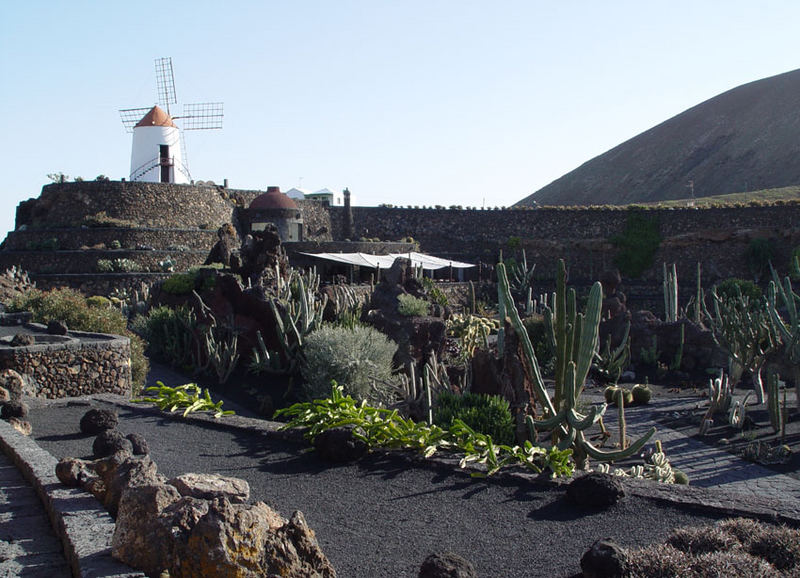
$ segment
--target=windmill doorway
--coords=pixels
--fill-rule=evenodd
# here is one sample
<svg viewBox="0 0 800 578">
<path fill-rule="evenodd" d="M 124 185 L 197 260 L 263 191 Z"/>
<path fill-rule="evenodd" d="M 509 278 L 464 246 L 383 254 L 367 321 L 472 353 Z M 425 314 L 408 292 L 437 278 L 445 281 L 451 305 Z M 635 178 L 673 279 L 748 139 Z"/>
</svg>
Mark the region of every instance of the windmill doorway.
<svg viewBox="0 0 800 578">
<path fill-rule="evenodd" d="M 170 173 L 171 161 L 169 153 L 169 145 L 159 145 L 160 151 L 160 183 L 170 183 Z"/>
</svg>

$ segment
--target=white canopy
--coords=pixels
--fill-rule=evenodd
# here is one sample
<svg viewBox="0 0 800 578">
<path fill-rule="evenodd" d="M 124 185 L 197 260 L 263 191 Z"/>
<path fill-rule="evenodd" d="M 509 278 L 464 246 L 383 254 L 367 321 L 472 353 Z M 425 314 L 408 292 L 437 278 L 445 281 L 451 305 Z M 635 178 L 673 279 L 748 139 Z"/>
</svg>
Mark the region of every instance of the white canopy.
<svg viewBox="0 0 800 578">
<path fill-rule="evenodd" d="M 420 267 L 426 270 L 436 270 L 448 267 L 460 269 L 474 267 L 475 265 L 462 262 L 444 259 L 416 252 L 402 253 L 397 253 L 386 255 L 376 255 L 365 253 L 311 253 L 303 252 L 302 254 L 323 259 L 359 266 L 374 268 L 389 269 L 397 258 L 405 258 L 410 259 L 414 267 Z"/>
</svg>

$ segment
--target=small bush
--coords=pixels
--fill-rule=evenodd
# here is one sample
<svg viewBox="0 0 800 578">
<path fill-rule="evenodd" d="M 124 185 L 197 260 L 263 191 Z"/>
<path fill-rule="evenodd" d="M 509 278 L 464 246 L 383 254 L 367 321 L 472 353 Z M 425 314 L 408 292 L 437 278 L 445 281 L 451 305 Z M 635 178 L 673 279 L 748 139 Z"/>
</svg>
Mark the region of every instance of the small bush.
<svg viewBox="0 0 800 578">
<path fill-rule="evenodd" d="M 212 275 L 204 277 L 202 284 L 198 283 L 199 273 L 202 269 L 218 269 L 222 268 L 222 264 L 214 264 L 210 266 L 194 267 L 183 273 L 178 273 L 166 279 L 161 285 L 161 289 L 167 293 L 174 295 L 188 295 L 194 290 L 201 292 L 213 288 L 215 284 L 215 277 Z"/>
<path fill-rule="evenodd" d="M 660 227 L 657 218 L 646 215 L 635 206 L 631 204 L 623 232 L 611 238 L 611 242 L 617 249 L 618 253 L 614 260 L 623 275 L 633 278 L 638 278 L 649 268 L 653 265 L 655 255 L 661 242 Z"/>
<path fill-rule="evenodd" d="M 514 424 L 510 411 L 508 401 L 501 397 L 479 394 L 466 393 L 462 395 L 449 392 L 442 392 L 438 398 L 434 412 L 434 422 L 444 428 L 449 428 L 452 424 L 454 419 L 460 419 L 475 431 L 491 436 L 495 443 L 510 445 L 514 445 Z"/>
<path fill-rule="evenodd" d="M 743 296 L 748 298 L 751 304 L 757 304 L 761 302 L 763 295 L 762 289 L 757 285 L 751 281 L 735 278 L 729 278 L 722 281 L 715 286 L 716 293 L 720 298 L 724 300 L 738 297 L 739 292 Z"/>
<path fill-rule="evenodd" d="M 117 272 L 130 272 L 141 271 L 142 267 L 135 261 L 127 258 L 122 258 L 113 260 L 105 259 L 98 259 L 96 266 L 97 270 L 102 273 Z"/>
<path fill-rule="evenodd" d="M 109 249 L 114 250 L 120 250 L 122 247 L 121 242 L 118 240 L 114 239 L 108 245 Z"/>
<path fill-rule="evenodd" d="M 350 328 L 325 325 L 306 337 L 302 350 L 301 370 L 304 380 L 302 388 L 303 397 L 309 400 L 324 398 L 330 395 L 332 379 L 343 387 L 345 394 L 357 399 L 381 404 L 390 399 L 391 394 L 378 384 L 391 382 L 393 367 L 393 357 L 397 348 L 396 344 L 383 334 L 371 327 L 357 326 Z"/>
<path fill-rule="evenodd" d="M 746 259 L 751 273 L 757 281 L 769 270 L 770 261 L 774 258 L 775 250 L 775 243 L 772 239 L 760 238 L 754 238 L 749 243 L 745 252 Z"/>
<path fill-rule="evenodd" d="M 103 296 L 95 295 L 86 298 L 86 303 L 89 307 L 100 308 L 109 308 L 112 306 L 112 302 L 107 298 Z"/>
<path fill-rule="evenodd" d="M 417 316 L 424 316 L 428 315 L 430 306 L 428 302 L 422 299 L 417 298 L 409 294 L 400 294 L 398 297 L 398 311 L 401 315 L 410 317 Z"/>
</svg>

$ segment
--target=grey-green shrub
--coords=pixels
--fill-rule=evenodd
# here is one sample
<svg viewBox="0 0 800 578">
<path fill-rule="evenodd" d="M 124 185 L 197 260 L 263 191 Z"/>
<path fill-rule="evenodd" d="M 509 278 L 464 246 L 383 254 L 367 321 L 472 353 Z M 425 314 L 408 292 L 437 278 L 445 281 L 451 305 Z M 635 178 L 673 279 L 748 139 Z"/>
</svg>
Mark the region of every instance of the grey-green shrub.
<svg viewBox="0 0 800 578">
<path fill-rule="evenodd" d="M 429 303 L 423 299 L 417 298 L 409 294 L 400 294 L 398 297 L 398 312 L 404 316 L 424 316 L 428 315 L 430 307 Z"/>
<path fill-rule="evenodd" d="M 301 370 L 304 381 L 302 388 L 303 397 L 309 400 L 329 397 L 331 389 L 331 381 L 334 380 L 344 388 L 344 393 L 358 400 L 366 400 L 374 404 L 383 404 L 390 400 L 391 395 L 388 387 L 379 384 L 391 382 L 393 369 L 392 360 L 397 347 L 395 343 L 374 328 L 365 326 L 345 327 L 324 325 L 306 337 L 302 350 Z"/>
</svg>

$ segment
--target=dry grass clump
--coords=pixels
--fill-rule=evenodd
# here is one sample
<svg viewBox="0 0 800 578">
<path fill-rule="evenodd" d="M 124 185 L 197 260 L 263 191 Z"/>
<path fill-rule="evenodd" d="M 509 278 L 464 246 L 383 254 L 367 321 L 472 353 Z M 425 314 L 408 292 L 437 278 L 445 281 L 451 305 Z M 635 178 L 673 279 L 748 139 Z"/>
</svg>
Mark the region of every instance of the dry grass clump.
<svg viewBox="0 0 800 578">
<path fill-rule="evenodd" d="M 627 570 L 625 575 L 630 578 L 673 578 L 677 576 L 685 577 L 689 574 L 692 559 L 688 554 L 669 545 L 651 545 L 644 548 L 627 552 Z"/>
<path fill-rule="evenodd" d="M 667 544 L 671 545 L 677 549 L 692 555 L 697 555 L 715 552 L 726 552 L 740 547 L 740 542 L 733 536 L 723 531 L 716 527 L 685 527 L 674 530 L 667 540 Z"/>
<path fill-rule="evenodd" d="M 626 551 L 628 567 L 626 575 L 631 578 L 655 578 L 680 576 L 684 578 L 700 578 L 709 577 L 744 578 L 792 576 L 800 578 L 800 530 L 768 524 L 745 518 L 723 520 L 712 526 L 679 528 L 673 531 L 664 545 L 651 545 L 645 548 Z"/>
</svg>

